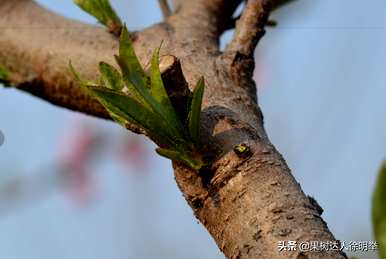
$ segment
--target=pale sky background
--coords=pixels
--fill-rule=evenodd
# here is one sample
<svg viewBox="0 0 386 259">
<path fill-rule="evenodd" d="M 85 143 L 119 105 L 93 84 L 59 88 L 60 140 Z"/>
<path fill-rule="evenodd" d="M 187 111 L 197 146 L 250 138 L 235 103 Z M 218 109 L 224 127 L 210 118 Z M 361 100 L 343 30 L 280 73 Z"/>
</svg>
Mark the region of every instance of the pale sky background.
<svg viewBox="0 0 386 259">
<path fill-rule="evenodd" d="M 323 215 L 334 235 L 341 240 L 371 240 L 370 201 L 377 170 L 386 154 L 386 106 L 384 101 L 386 94 L 386 2 L 382 0 L 299 0 L 271 16 L 278 19 L 279 26 L 269 30 L 256 51 L 257 65 L 256 75 L 259 88 L 259 101 L 265 116 L 266 129 L 273 143 L 283 155 L 306 193 L 315 197 L 325 211 Z M 43 197 L 34 199 L 0 216 L 0 258 L 13 259 L 126 259 L 153 258 L 166 259 L 223 258 L 204 228 L 197 223 L 174 182 L 169 161 L 154 154 L 149 162 L 151 171 L 146 174 L 127 174 L 107 156 L 97 163 L 96 177 L 99 196 L 86 207 L 74 206 L 60 190 L 54 190 Z M 119 133 L 125 131 L 114 124 L 58 108 L 18 91 L 0 88 L 0 130 L 5 134 L 5 143 L 0 148 L 0 183 L 15 175 L 32 176 L 48 169 L 57 151 L 58 138 L 71 120 L 78 117 L 110 132 Z M 156 0 L 138 1 L 117 1 L 112 2 L 130 29 L 139 29 L 161 19 Z M 40 0 L 39 2 L 64 15 L 95 24 L 93 19 L 73 5 L 71 0 Z M 372 253 L 366 253 L 359 258 L 370 258 Z M 223 40 L 223 45 L 230 36 L 228 32 Z"/>
</svg>

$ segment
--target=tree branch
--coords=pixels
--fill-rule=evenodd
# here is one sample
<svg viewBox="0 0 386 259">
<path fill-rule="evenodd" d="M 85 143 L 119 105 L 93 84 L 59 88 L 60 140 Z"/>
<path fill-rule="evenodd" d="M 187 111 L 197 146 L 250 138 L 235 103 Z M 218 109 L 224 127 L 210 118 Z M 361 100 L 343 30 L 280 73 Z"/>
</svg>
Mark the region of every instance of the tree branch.
<svg viewBox="0 0 386 259">
<path fill-rule="evenodd" d="M 270 0 L 248 0 L 245 8 L 240 18 L 236 24 L 236 29 L 233 37 L 231 41 L 225 51 L 232 52 L 237 52 L 245 56 L 252 56 L 254 52 L 256 46 L 258 42 L 265 32 L 264 28 L 268 20 L 269 8 Z"/>
<path fill-rule="evenodd" d="M 160 7 L 162 13 L 164 17 L 165 18 L 169 17 L 171 14 L 172 13 L 169 5 L 167 1 L 168 0 L 158 0 Z"/>
<path fill-rule="evenodd" d="M 0 38 L 0 63 L 10 70 L 9 79 L 14 86 L 61 106 L 104 118 L 110 117 L 100 104 L 92 100 L 79 89 L 67 72 L 68 62 L 72 59 L 76 66 L 81 64 L 83 68 L 82 73 L 95 79 L 96 69 L 87 66 L 101 60 L 111 60 L 111 56 L 115 51 L 117 45 L 114 39 L 101 28 L 92 27 L 68 20 L 44 10 L 31 1 L 25 0 L 16 1 L 5 0 L 0 3 L 0 27 L 2 31 Z M 91 49 L 89 44 L 94 38 L 99 38 Z"/>
<path fill-rule="evenodd" d="M 208 149 L 206 153 L 211 160 L 210 167 L 197 172 L 177 163 L 173 164 L 177 183 L 196 216 L 210 232 L 219 247 L 228 258 L 346 258 L 338 251 L 306 252 L 294 251 L 278 252 L 277 243 L 282 240 L 307 241 L 335 241 L 320 215 L 320 208 L 304 194 L 281 156 L 271 144 L 263 127 L 263 117 L 257 104 L 256 88 L 250 72 L 253 67 L 253 59 L 242 65 L 229 66 L 236 55 L 221 55 L 218 44 L 224 25 L 237 7 L 235 1 L 221 0 L 180 1 L 180 9 L 163 23 L 154 25 L 135 34 L 134 47 L 143 65 L 147 63 L 153 50 L 164 40 L 161 56 L 166 54 L 179 57 L 185 80 L 191 88 L 201 75 L 207 80 L 203 104 L 202 132 L 201 141 Z M 10 71 L 9 80 L 13 85 L 58 105 L 106 118 L 106 113 L 101 106 L 83 93 L 68 72 L 67 66 L 70 59 L 83 78 L 96 78 L 99 60 L 112 63 L 113 54 L 117 52 L 117 40 L 102 29 L 66 19 L 45 10 L 29 0 L 2 0 L 0 4 L 0 26 L 2 30 L 0 37 L 0 63 Z M 250 57 L 257 42 L 261 36 L 268 12 L 265 0 L 249 0 L 228 50 Z M 249 151 L 246 156 L 234 153 L 234 147 L 240 145 L 248 147 Z"/>
</svg>

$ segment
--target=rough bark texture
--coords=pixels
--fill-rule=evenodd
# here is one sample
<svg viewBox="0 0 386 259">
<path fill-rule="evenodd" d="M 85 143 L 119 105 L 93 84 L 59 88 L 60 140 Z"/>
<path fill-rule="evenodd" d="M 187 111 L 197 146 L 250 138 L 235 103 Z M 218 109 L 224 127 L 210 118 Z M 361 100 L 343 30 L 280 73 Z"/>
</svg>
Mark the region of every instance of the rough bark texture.
<svg viewBox="0 0 386 259">
<path fill-rule="evenodd" d="M 227 258 L 347 258 L 344 254 L 338 251 L 308 252 L 293 251 L 289 252 L 279 252 L 277 247 L 280 240 L 309 241 L 320 241 L 335 240 L 320 215 L 322 211 L 315 201 L 304 194 L 281 156 L 269 141 L 263 126 L 263 117 L 257 104 L 256 89 L 252 76 L 254 66 L 253 51 L 259 39 L 264 33 L 263 28 L 268 16 L 268 0 L 249 0 L 243 14 L 237 23 L 235 35 L 225 52 L 220 52 L 218 44 L 219 38 L 240 1 L 216 0 L 193 0 L 189 1 L 175 1 L 178 5 L 174 12 L 165 21 L 133 34 L 135 47 L 143 65 L 147 64 L 153 50 L 164 40 L 162 54 L 173 55 L 179 59 L 186 80 L 191 87 L 203 74 L 207 85 L 204 98 L 201 142 L 212 150 L 213 161 L 210 168 L 196 172 L 178 163 L 173 164 L 177 183 L 196 216 L 208 230 Z M 117 40 L 103 29 L 67 19 L 45 10 L 30 0 L 1 0 L 0 5 L 0 63 L 11 71 L 9 78 L 12 85 L 57 105 L 104 118 L 109 117 L 105 110 L 81 91 L 69 73 L 67 68 L 69 59 L 85 78 L 96 78 L 98 61 L 112 62 L 113 56 L 117 51 Z M 246 145 L 251 150 L 244 155 L 236 154 L 233 148 L 240 144 Z M 174 82 L 175 73 L 170 73 L 163 78 Z M 133 126 L 127 128 L 139 132 Z"/>
</svg>

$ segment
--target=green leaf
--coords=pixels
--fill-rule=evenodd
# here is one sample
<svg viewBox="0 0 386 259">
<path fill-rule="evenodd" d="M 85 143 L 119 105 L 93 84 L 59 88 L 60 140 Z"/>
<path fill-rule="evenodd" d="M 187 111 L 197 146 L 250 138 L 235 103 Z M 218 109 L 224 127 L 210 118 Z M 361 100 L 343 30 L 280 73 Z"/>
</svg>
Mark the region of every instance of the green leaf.
<svg viewBox="0 0 386 259">
<path fill-rule="evenodd" d="M 276 27 L 278 24 L 279 23 L 275 20 L 268 20 L 266 24 L 268 26 L 272 27 Z"/>
<path fill-rule="evenodd" d="M 107 0 L 74 0 L 74 3 L 77 5 L 82 9 L 88 13 L 93 16 L 102 24 L 109 27 L 109 28 L 114 27 L 122 27 L 122 23 L 120 19 L 112 7 L 109 1 Z"/>
<path fill-rule="evenodd" d="M 120 73 L 112 66 L 104 62 L 100 62 L 99 64 L 99 68 L 101 75 L 101 84 L 110 89 L 117 90 L 122 90 L 123 86 L 123 81 Z"/>
<path fill-rule="evenodd" d="M 69 64 L 69 68 L 70 72 L 79 83 L 81 87 L 82 87 L 84 91 L 93 97 L 97 98 L 96 97 L 94 93 L 90 88 L 101 87 L 95 83 L 91 81 L 87 81 L 82 79 L 81 78 L 74 67 L 70 60 Z M 128 121 L 133 123 L 135 121 L 125 119 L 120 116 L 116 115 L 113 111 L 113 108 L 107 103 L 101 100 L 99 100 L 109 113 L 112 119 L 124 127 L 126 126 L 126 122 Z"/>
<path fill-rule="evenodd" d="M 185 125 L 182 124 L 171 102 L 162 80 L 161 73 L 159 69 L 159 58 L 160 48 L 157 48 L 153 54 L 149 76 L 145 73 L 134 51 L 131 40 L 126 27 L 123 27 L 120 39 L 119 56 L 115 56 L 122 73 L 112 66 L 104 62 L 100 62 L 99 67 L 101 78 L 99 83 L 82 80 L 70 62 L 69 69 L 76 79 L 80 82 L 80 86 L 84 88 L 89 94 L 100 102 L 110 114 L 113 119 L 124 126 L 129 122 L 143 129 L 149 137 L 162 147 L 156 150 L 159 154 L 173 160 L 180 161 L 194 169 L 199 170 L 203 165 L 202 159 L 196 151 L 199 138 L 201 108 L 205 85 L 204 79 L 201 77 L 196 86 L 190 99 L 186 105 L 189 109 L 189 114 Z M 127 89 L 131 94 L 125 95 Z M 123 90 L 127 86 L 124 94 Z"/>
<path fill-rule="evenodd" d="M 126 120 L 140 126 L 148 133 L 150 137 L 157 139 L 159 143 L 174 149 L 166 149 L 158 148 L 156 151 L 161 155 L 170 159 L 183 162 L 187 165 L 196 170 L 200 169 L 203 165 L 203 162 L 199 159 L 195 159 L 193 156 L 186 153 L 187 145 L 177 141 L 185 141 L 183 140 L 179 140 L 177 136 L 173 135 L 174 133 L 169 131 L 170 128 L 166 121 L 162 120 L 158 115 L 153 113 L 133 98 L 113 91 L 109 89 L 91 87 L 90 89 L 98 99 L 118 122 L 123 124 Z M 179 152 L 178 149 L 184 150 Z"/>
<path fill-rule="evenodd" d="M 157 148 L 156 151 L 158 154 L 169 159 L 182 162 L 184 163 L 193 169 L 198 170 L 203 166 L 203 162 L 198 159 L 194 159 L 190 156 L 182 152 L 174 150 L 165 149 L 161 148 Z"/>
<path fill-rule="evenodd" d="M 172 106 L 164 86 L 159 68 L 159 56 L 160 48 L 157 48 L 154 52 L 152 57 L 151 64 L 151 85 L 150 90 L 151 94 L 155 99 L 157 101 L 160 103 L 169 110 L 170 108 L 173 114 L 174 110 Z"/>
<path fill-rule="evenodd" d="M 146 75 L 142 67 L 134 50 L 131 39 L 127 30 L 126 26 L 124 26 L 121 34 L 119 48 L 119 55 L 116 59 L 122 71 L 123 77 L 128 85 L 129 90 L 143 97 L 145 91 L 148 90 L 148 82 L 149 78 Z"/>
<path fill-rule="evenodd" d="M 373 194 L 372 207 L 372 211 L 373 227 L 375 236 L 379 244 L 379 250 L 380 258 L 386 259 L 386 162 L 380 170 L 376 184 L 375 190 Z"/>
<path fill-rule="evenodd" d="M 82 79 L 81 78 L 72 64 L 71 60 L 70 62 L 69 60 L 69 70 L 70 72 L 78 82 L 82 82 Z"/>
<path fill-rule="evenodd" d="M 126 28 L 124 27 L 121 34 L 120 44 L 119 57 L 116 57 L 118 63 L 122 71 L 123 79 L 130 92 L 131 92 L 138 101 L 168 122 L 168 126 L 175 136 L 179 139 L 183 139 L 183 132 L 182 125 L 179 121 L 165 91 L 164 95 L 160 92 L 161 86 L 163 89 L 163 84 L 158 84 L 160 79 L 162 83 L 162 78 L 160 76 L 159 67 L 155 68 L 152 64 L 152 78 L 149 79 L 145 73 L 136 55 Z M 153 85 L 155 88 L 154 92 L 155 96 L 152 95 L 152 90 L 148 86 L 148 81 L 155 78 L 156 81 Z M 153 58 L 153 63 L 157 58 L 157 65 L 158 63 L 158 55 L 157 51 Z M 158 72 L 154 71 L 158 68 Z M 170 102 L 168 106 L 166 102 Z M 167 99 L 164 99 L 166 95 Z"/>
<path fill-rule="evenodd" d="M 4 66 L 0 64 L 0 83 L 8 84 L 9 82 L 9 76 L 10 72 L 9 72 L 8 68 L 7 68 Z"/>
<path fill-rule="evenodd" d="M 133 98 L 122 93 L 119 93 L 106 88 L 90 87 L 89 88 L 103 105 L 111 112 L 122 119 L 132 122 L 142 127 L 151 137 L 155 138 L 162 143 L 169 146 L 177 146 L 181 143 L 176 142 L 178 139 L 173 133 L 167 123 L 160 117 L 155 114 Z"/>
<path fill-rule="evenodd" d="M 197 83 L 195 88 L 193 92 L 193 96 L 191 102 L 188 118 L 188 123 L 189 133 L 191 137 L 194 142 L 198 142 L 199 137 L 200 121 L 201 111 L 202 101 L 205 85 L 204 79 L 202 76 Z"/>
<path fill-rule="evenodd" d="M 141 103 L 149 108 L 154 107 L 155 104 L 151 97 L 151 95 L 147 83 L 149 79 L 146 75 L 136 55 L 129 35 L 126 26 L 124 26 L 121 34 L 119 48 L 119 56 L 115 56 L 117 62 L 121 69 L 124 82 L 132 95 Z"/>
<path fill-rule="evenodd" d="M 150 88 L 151 94 L 158 103 L 160 103 L 164 110 L 165 115 L 167 116 L 167 120 L 177 129 L 181 132 L 183 131 L 183 127 L 177 115 L 171 102 L 164 86 L 161 74 L 159 67 L 159 57 L 160 47 L 154 51 L 151 63 L 151 86 Z"/>
</svg>

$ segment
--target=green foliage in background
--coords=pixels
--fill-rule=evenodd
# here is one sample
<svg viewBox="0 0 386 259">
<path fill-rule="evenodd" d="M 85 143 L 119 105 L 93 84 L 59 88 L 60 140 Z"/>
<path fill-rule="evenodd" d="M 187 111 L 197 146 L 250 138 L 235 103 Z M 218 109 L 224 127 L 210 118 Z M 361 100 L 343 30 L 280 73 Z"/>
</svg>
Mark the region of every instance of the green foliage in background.
<svg viewBox="0 0 386 259">
<path fill-rule="evenodd" d="M 4 66 L 0 64 L 0 79 L 3 80 L 7 80 L 9 72 L 7 68 Z"/>
<path fill-rule="evenodd" d="M 100 78 L 99 82 L 94 82 L 81 80 L 70 63 L 70 68 L 72 72 L 89 94 L 98 100 L 108 111 L 113 119 L 124 126 L 130 123 L 136 125 L 145 131 L 148 136 L 160 146 L 156 151 L 159 154 L 170 159 L 183 162 L 192 168 L 197 170 L 203 166 L 201 156 L 197 153 L 200 125 L 201 106 L 205 84 L 203 77 L 199 80 L 193 92 L 190 103 L 186 103 L 189 114 L 187 121 L 181 121 L 178 116 L 170 100 L 162 80 L 159 65 L 159 48 L 155 49 L 151 62 L 151 68 L 148 76 L 143 69 L 135 53 L 126 27 L 124 27 L 121 34 L 120 41 L 119 54 L 115 57 L 121 71 L 108 64 L 103 62 L 99 63 Z"/>
<path fill-rule="evenodd" d="M 8 69 L 4 66 L 0 64 L 0 84 L 4 84 L 6 87 L 9 83 L 9 73 L 10 73 Z"/>
<path fill-rule="evenodd" d="M 374 193 L 373 192 L 372 211 L 373 226 L 375 237 L 379 244 L 379 254 L 381 259 L 386 259 L 386 163 L 384 163 L 379 173 Z"/>
</svg>

